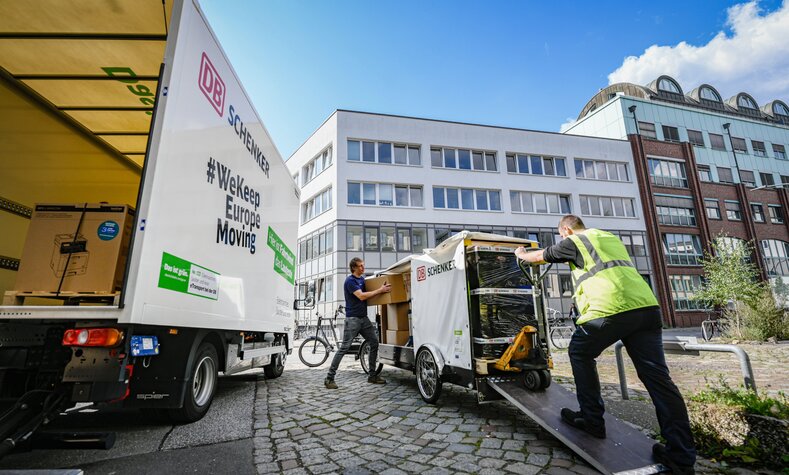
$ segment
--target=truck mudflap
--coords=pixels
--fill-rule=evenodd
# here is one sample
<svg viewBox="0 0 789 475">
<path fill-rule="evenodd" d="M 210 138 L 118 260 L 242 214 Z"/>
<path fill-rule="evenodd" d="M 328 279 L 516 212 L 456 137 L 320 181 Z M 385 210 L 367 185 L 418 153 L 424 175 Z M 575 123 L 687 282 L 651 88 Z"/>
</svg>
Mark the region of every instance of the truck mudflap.
<svg viewBox="0 0 789 475">
<path fill-rule="evenodd" d="M 487 377 L 487 385 L 509 401 L 599 471 L 611 475 L 645 475 L 668 471 L 667 467 L 656 463 L 651 459 L 652 446 L 656 441 L 648 437 L 635 428 L 606 413 L 605 415 L 607 434 L 607 439 L 599 439 L 591 436 L 562 422 L 560 416 L 560 410 L 564 407 L 577 407 L 576 395 L 558 384 L 554 384 L 541 391 L 527 391 L 519 378 L 505 377 Z"/>
</svg>

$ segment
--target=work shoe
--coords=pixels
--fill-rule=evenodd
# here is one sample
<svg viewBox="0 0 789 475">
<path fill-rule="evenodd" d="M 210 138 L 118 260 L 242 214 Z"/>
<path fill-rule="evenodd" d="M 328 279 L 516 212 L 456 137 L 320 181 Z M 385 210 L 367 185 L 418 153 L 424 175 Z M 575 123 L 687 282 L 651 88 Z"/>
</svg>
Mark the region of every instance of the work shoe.
<svg viewBox="0 0 789 475">
<path fill-rule="evenodd" d="M 338 389 L 338 386 L 333 379 L 327 379 L 329 378 L 325 379 L 324 384 L 327 389 Z"/>
<path fill-rule="evenodd" d="M 667 449 L 662 443 L 657 443 L 652 446 L 652 453 L 655 461 L 671 469 L 674 474 L 681 475 L 694 475 L 695 471 L 694 466 L 680 465 L 672 461 L 668 454 Z"/>
<path fill-rule="evenodd" d="M 580 411 L 574 411 L 568 408 L 561 408 L 561 417 L 562 421 L 576 428 L 584 431 L 597 438 L 604 439 L 606 438 L 606 431 L 605 426 L 597 426 L 595 427 L 587 425 Z"/>
<path fill-rule="evenodd" d="M 367 382 L 373 384 L 386 384 L 386 380 L 385 380 L 378 375 L 368 376 Z"/>
</svg>

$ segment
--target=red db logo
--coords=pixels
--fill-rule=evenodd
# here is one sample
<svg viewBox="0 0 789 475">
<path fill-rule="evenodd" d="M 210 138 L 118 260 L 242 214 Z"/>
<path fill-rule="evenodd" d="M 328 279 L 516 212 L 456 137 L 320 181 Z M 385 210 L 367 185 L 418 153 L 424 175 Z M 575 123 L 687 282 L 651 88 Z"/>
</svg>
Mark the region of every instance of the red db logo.
<svg viewBox="0 0 789 475">
<path fill-rule="evenodd" d="M 417 268 L 417 279 L 418 281 L 422 281 L 426 279 L 426 270 L 425 266 L 421 266 Z"/>
<path fill-rule="evenodd" d="M 198 82 L 201 90 L 219 115 L 221 118 L 223 115 L 226 89 L 223 81 L 208 57 L 204 51 L 202 57 Z"/>
</svg>

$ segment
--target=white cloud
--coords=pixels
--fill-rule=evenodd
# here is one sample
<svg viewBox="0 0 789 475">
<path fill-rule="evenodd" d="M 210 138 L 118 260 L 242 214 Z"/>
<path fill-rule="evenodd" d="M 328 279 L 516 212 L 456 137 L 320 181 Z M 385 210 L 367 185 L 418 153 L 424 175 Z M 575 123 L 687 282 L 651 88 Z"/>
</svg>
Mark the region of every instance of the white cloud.
<svg viewBox="0 0 789 475">
<path fill-rule="evenodd" d="M 565 122 L 564 123 L 560 125 L 560 133 L 563 133 L 575 124 L 578 121 L 574 118 L 567 118 Z"/>
<path fill-rule="evenodd" d="M 731 29 L 731 36 L 722 31 L 706 44 L 699 46 L 691 45 L 683 41 L 674 46 L 664 46 L 652 45 L 639 56 L 626 57 L 621 66 L 608 76 L 609 84 L 624 82 L 646 85 L 664 73 L 676 79 L 686 94 L 702 83 L 709 83 L 719 91 L 725 100 L 740 92 L 748 92 L 762 105 L 774 99 L 789 101 L 789 2 L 785 1 L 778 10 L 765 15 L 760 9 L 757 0 L 733 6 L 729 8 L 727 24 Z"/>
</svg>

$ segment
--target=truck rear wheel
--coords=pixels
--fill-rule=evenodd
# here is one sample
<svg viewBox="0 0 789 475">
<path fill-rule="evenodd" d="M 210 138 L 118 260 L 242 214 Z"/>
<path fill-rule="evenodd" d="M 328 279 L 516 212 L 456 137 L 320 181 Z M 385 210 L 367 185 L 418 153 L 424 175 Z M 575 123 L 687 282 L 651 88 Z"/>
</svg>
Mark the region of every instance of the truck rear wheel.
<svg viewBox="0 0 789 475">
<path fill-rule="evenodd" d="M 200 419 L 208 412 L 217 388 L 218 378 L 218 360 L 216 348 L 208 341 L 203 341 L 198 348 L 190 370 L 185 393 L 183 407 L 169 411 L 170 418 L 175 422 L 186 423 L 194 422 Z"/>
<path fill-rule="evenodd" d="M 269 364 L 264 367 L 264 373 L 267 379 L 272 379 L 280 377 L 284 373 L 285 357 L 285 353 L 279 353 L 271 356 L 271 360 Z"/>
</svg>

